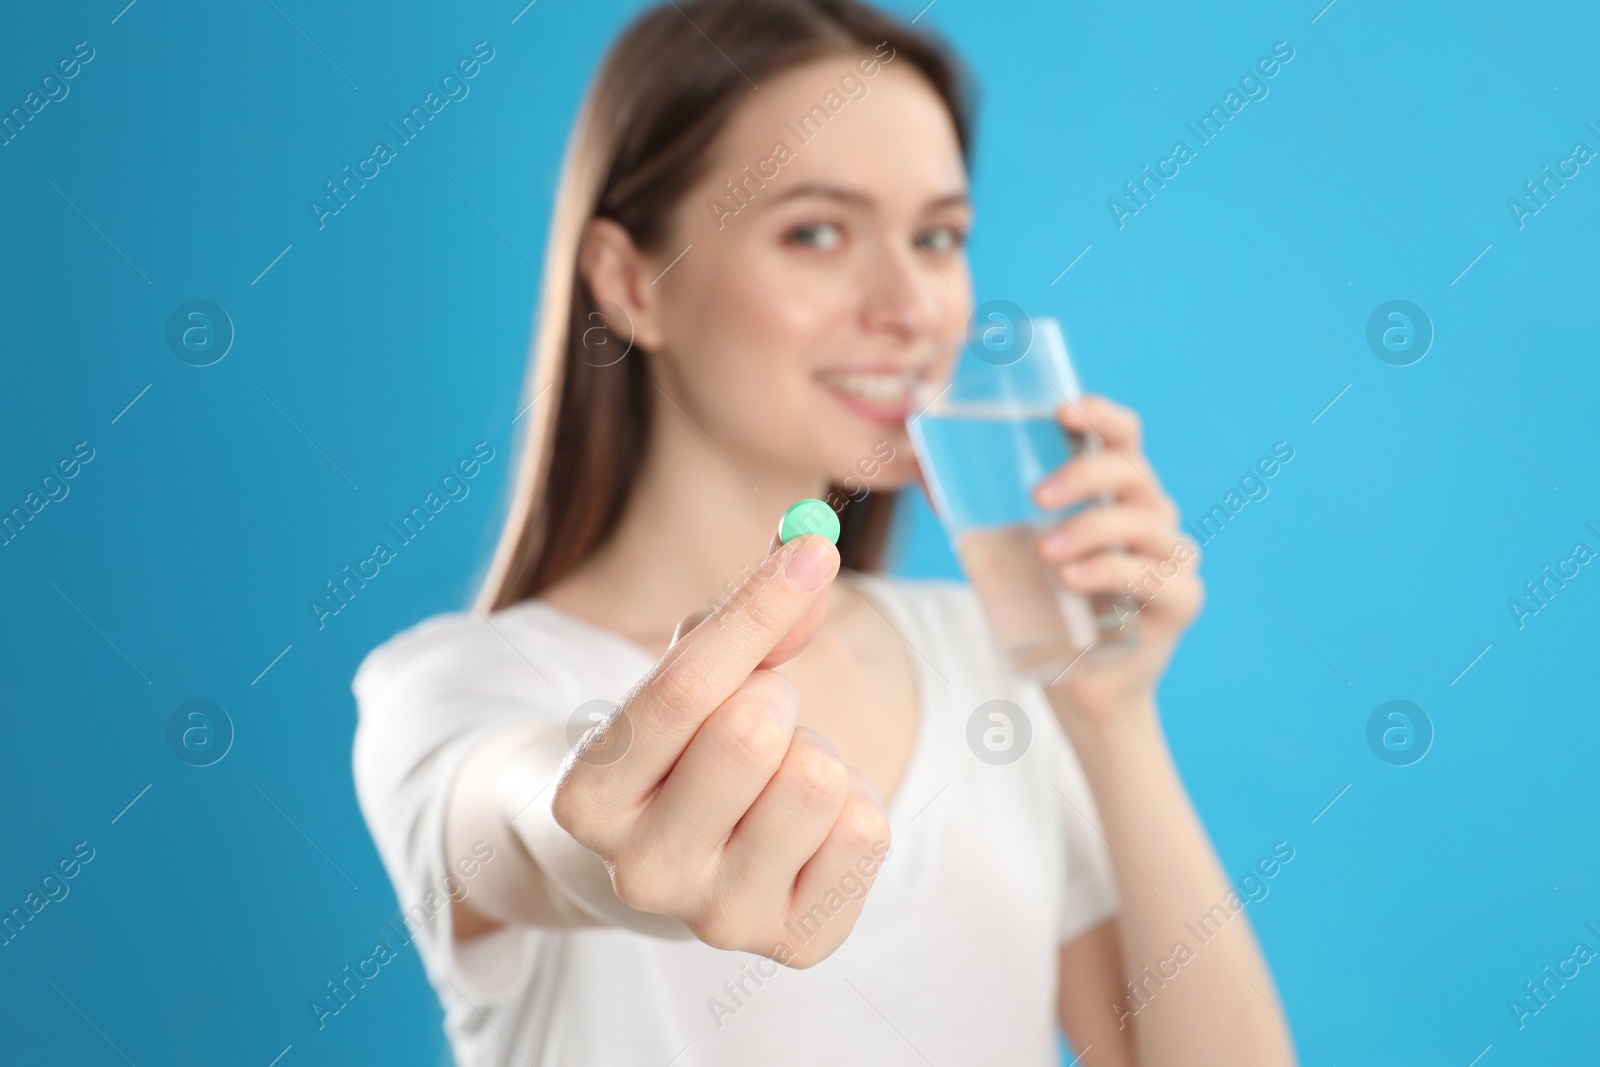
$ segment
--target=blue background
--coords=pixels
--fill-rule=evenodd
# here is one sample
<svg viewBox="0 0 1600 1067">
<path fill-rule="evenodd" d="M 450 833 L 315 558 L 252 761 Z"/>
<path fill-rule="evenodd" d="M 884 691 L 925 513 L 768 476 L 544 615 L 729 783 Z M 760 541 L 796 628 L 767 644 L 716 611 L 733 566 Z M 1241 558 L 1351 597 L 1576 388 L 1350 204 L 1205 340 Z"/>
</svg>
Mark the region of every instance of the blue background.
<svg viewBox="0 0 1600 1067">
<path fill-rule="evenodd" d="M 96 56 L 0 155 L 1 509 L 10 510 L 82 439 L 96 456 L 0 555 L 3 596 L 0 910 L 10 910 L 81 840 L 94 858 L 0 955 L 0 1028 L 8 1061 L 75 1064 L 447 1062 L 438 1007 L 411 948 L 319 1033 L 307 1001 L 368 951 L 396 904 L 352 794 L 350 674 L 368 648 L 475 589 L 505 507 L 539 263 L 564 135 L 600 52 L 637 3 L 312 4 L 297 0 L 219 5 L 100 1 L 8 9 L 0 46 L 0 108 L 9 111 L 82 39 Z M 1163 714 L 1180 767 L 1229 871 L 1240 874 L 1281 839 L 1297 851 L 1250 913 L 1274 967 L 1305 1063 L 1497 1065 L 1592 1061 L 1600 1034 L 1600 965 L 1588 966 L 1519 1031 L 1506 1001 L 1600 926 L 1600 854 L 1594 849 L 1600 564 L 1591 563 L 1520 629 L 1506 603 L 1581 540 L 1600 550 L 1595 397 L 1600 164 L 1589 164 L 1519 230 L 1506 202 L 1600 123 L 1593 5 L 1461 0 L 1406 4 L 1333 3 L 997 5 L 941 0 L 921 17 L 955 41 L 982 80 L 973 259 L 979 294 L 1063 317 L 1083 381 L 1142 412 L 1154 465 L 1189 518 L 1210 509 L 1280 440 L 1295 456 L 1204 550 L 1209 602 L 1162 687 Z M 498 451 L 483 476 L 320 632 L 306 603 L 483 439 Z M 496 58 L 320 232 L 306 203 L 483 39 Z M 1296 51 L 1255 101 L 1120 230 L 1106 201 L 1157 159 L 1278 40 Z M 226 308 L 238 335 L 226 359 L 203 369 L 180 362 L 164 341 L 169 314 L 196 297 Z M 225 707 L 237 736 L 223 761 L 198 769 L 175 759 L 164 732 L 173 708 L 197 698 Z M 1366 345 L 1368 315 L 1392 298 L 1424 307 L 1437 336 L 1420 363 L 1391 367 Z M 1417 703 L 1436 734 L 1420 763 L 1390 767 L 1367 748 L 1367 718 L 1391 698 Z M 899 571 L 951 576 L 955 562 L 920 500 Z"/>
</svg>

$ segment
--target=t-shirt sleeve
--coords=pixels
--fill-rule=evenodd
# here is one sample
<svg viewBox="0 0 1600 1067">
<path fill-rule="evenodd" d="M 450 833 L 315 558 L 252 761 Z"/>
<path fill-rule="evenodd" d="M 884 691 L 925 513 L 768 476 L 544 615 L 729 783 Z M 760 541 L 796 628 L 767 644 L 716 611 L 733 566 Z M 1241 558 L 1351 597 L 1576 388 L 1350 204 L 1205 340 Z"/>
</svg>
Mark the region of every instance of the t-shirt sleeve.
<svg viewBox="0 0 1600 1067">
<path fill-rule="evenodd" d="M 1053 791 L 1062 811 L 1061 823 L 1065 839 L 1065 879 L 1059 914 L 1058 939 L 1064 945 L 1121 910 L 1108 854 L 1110 846 L 1103 833 L 1099 813 L 1076 752 L 1059 728 L 1054 732 L 1058 748 Z"/>
<path fill-rule="evenodd" d="M 511 927 L 477 939 L 465 948 L 453 938 L 450 902 L 471 897 L 472 877 L 493 860 L 492 849 L 482 843 L 465 856 L 445 855 L 445 815 L 454 777 L 465 756 L 486 734 L 529 716 L 562 716 L 551 682 L 552 664 L 527 659 L 535 650 L 513 648 L 504 633 L 474 615 L 456 614 L 431 617 L 376 648 L 363 660 L 352 681 L 359 715 L 353 750 L 353 772 L 360 807 L 394 886 L 406 932 L 414 940 L 435 987 L 447 980 L 473 1000 L 496 1000 L 509 990 L 524 965 L 525 932 Z"/>
</svg>

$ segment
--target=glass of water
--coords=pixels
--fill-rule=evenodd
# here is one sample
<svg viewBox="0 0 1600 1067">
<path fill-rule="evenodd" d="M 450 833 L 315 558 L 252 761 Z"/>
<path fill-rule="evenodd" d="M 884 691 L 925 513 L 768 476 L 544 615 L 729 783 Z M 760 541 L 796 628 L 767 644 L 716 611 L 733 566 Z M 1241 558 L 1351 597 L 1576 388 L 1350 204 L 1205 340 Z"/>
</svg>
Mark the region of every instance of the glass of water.
<svg viewBox="0 0 1600 1067">
<path fill-rule="evenodd" d="M 991 629 L 1016 674 L 1049 685 L 1080 660 L 1085 669 L 1119 656 L 1136 642 L 1136 599 L 1120 593 L 1083 594 L 1062 586 L 1054 565 L 1038 557 L 1036 542 L 1077 509 L 1106 501 L 1103 497 L 1050 512 L 1035 506 L 1031 494 L 1037 483 L 1075 455 L 1100 449 L 1099 436 L 1066 431 L 1055 416 L 1060 405 L 1081 395 L 1058 321 L 1028 316 L 1014 305 L 992 302 L 983 306 L 949 383 L 942 387 L 924 383 L 907 427 L 936 510 L 980 602 Z"/>
</svg>

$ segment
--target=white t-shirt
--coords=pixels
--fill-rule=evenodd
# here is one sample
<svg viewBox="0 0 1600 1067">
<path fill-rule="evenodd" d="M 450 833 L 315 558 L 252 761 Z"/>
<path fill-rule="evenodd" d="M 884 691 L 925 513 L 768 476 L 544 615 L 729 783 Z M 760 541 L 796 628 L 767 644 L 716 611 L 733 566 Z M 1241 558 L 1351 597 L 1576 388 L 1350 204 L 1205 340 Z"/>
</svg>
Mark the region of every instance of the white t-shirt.
<svg viewBox="0 0 1600 1067">
<path fill-rule="evenodd" d="M 531 599 L 484 618 L 472 613 L 437 615 L 397 635 L 368 655 L 352 682 L 360 711 L 353 765 L 360 803 L 401 903 L 418 918 L 414 941 L 446 1011 L 445 1023 L 459 1067 L 520 1064 L 673 1067 L 846 1064 L 899 1065 L 998 1063 L 1054 1066 L 1059 946 L 1115 913 L 1118 904 L 1095 806 L 1078 761 L 1038 685 L 1017 679 L 999 655 L 971 588 L 961 583 L 845 572 L 904 637 L 916 668 L 920 714 L 912 754 L 888 809 L 893 843 L 852 933 L 833 955 L 807 971 L 783 968 L 763 957 L 613 928 L 506 928 L 464 944 L 453 941 L 445 892 L 470 893 L 470 879 L 446 865 L 443 819 L 451 777 L 479 737 L 515 719 L 536 716 L 566 720 L 579 705 L 600 698 L 618 702 L 655 662 L 634 642 Z M 1032 733 L 1020 758 L 1004 764 L 1005 721 L 986 717 L 969 731 L 975 710 L 995 700 L 1012 701 L 1026 720 L 1011 723 L 1011 753 Z"/>
</svg>

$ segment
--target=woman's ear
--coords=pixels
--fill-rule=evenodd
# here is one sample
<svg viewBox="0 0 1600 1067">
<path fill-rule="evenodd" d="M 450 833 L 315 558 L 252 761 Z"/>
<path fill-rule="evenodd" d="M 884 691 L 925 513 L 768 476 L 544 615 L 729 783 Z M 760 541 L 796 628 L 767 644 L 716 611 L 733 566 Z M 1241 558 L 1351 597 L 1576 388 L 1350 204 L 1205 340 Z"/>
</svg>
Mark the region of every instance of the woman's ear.
<svg viewBox="0 0 1600 1067">
<path fill-rule="evenodd" d="M 630 338 L 637 347 L 650 351 L 659 347 L 661 335 L 658 313 L 657 291 L 651 286 L 650 264 L 622 225 L 611 219 L 593 218 L 586 224 L 579 250 L 578 269 L 600 309 L 607 330 L 616 336 Z M 627 321 L 611 321 L 620 313 Z"/>
</svg>

